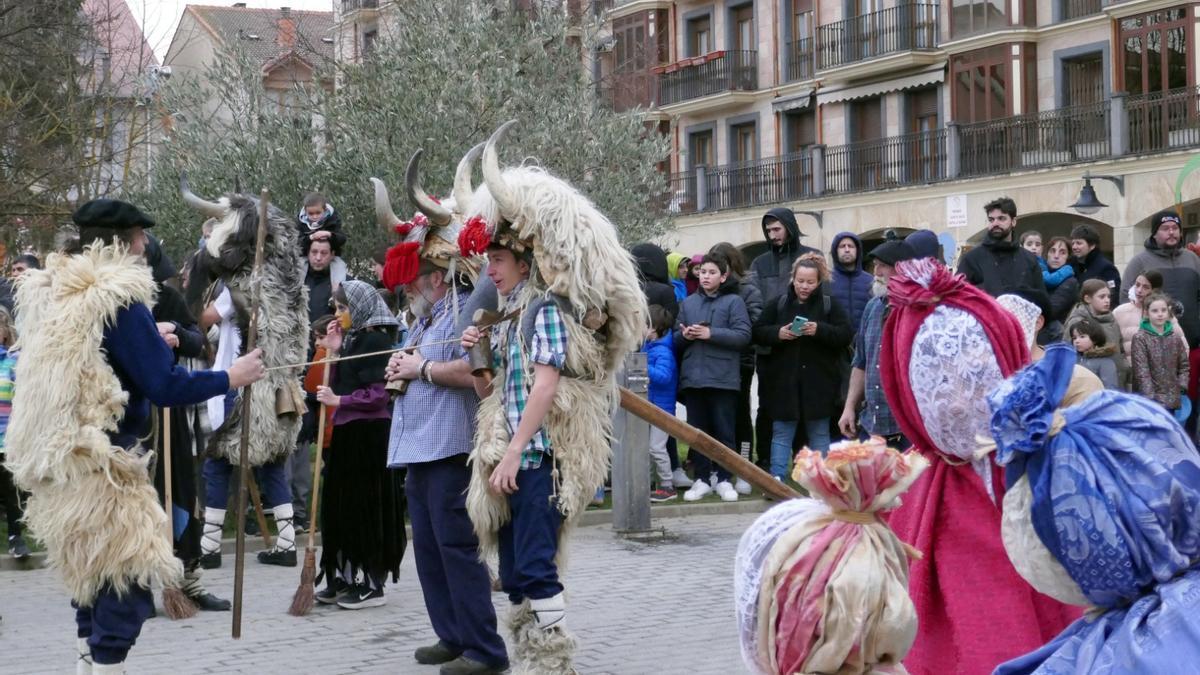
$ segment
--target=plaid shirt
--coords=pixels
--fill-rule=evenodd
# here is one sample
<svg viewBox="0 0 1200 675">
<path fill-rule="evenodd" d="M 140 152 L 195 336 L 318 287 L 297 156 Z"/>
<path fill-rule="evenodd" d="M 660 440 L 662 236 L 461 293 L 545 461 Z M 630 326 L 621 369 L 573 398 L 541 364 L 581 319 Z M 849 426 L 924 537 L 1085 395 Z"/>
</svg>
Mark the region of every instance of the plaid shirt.
<svg viewBox="0 0 1200 675">
<path fill-rule="evenodd" d="M 879 359 L 883 336 L 883 328 L 888 309 L 888 305 L 885 298 L 872 298 L 864 309 L 860 329 L 855 338 L 852 367 L 864 370 L 865 405 L 860 418 L 861 425 L 869 433 L 882 436 L 890 436 L 900 433 L 900 428 L 891 413 L 882 386 L 879 365 Z"/>
<path fill-rule="evenodd" d="M 503 400 L 510 438 L 515 435 L 528 400 L 533 382 L 532 365 L 526 369 L 522 352 L 520 329 L 523 317 L 519 316 L 499 327 L 497 334 L 503 342 L 496 351 L 497 369 L 504 369 L 505 385 Z M 565 366 L 567 350 L 567 330 L 558 307 L 551 303 L 542 306 L 535 319 L 533 334 L 528 350 L 531 364 L 547 365 L 560 370 Z M 550 440 L 543 425 L 522 450 L 520 470 L 540 468 L 544 455 L 551 452 Z M 520 285 L 510 294 L 504 312 L 510 312 L 520 291 Z"/>
</svg>

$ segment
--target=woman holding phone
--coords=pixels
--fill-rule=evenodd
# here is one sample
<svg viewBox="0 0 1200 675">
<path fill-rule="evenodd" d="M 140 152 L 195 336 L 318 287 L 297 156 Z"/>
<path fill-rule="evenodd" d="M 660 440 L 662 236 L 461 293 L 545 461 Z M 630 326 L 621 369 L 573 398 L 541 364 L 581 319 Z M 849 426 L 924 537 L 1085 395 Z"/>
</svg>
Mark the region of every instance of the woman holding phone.
<svg viewBox="0 0 1200 675">
<path fill-rule="evenodd" d="M 824 285 L 829 279 L 828 268 L 821 254 L 812 253 L 801 256 L 793 265 L 791 286 L 777 301 L 766 305 L 753 331 L 755 343 L 772 348 L 762 371 L 764 377 L 763 390 L 772 393 L 759 403 L 773 421 L 771 453 L 771 474 L 781 481 L 788 473 L 793 439 L 800 424 L 804 424 L 809 448 L 825 453 L 830 447 L 830 417 L 837 413 L 840 386 L 839 359 L 851 341 L 852 331 L 846 311 L 826 292 Z"/>
</svg>

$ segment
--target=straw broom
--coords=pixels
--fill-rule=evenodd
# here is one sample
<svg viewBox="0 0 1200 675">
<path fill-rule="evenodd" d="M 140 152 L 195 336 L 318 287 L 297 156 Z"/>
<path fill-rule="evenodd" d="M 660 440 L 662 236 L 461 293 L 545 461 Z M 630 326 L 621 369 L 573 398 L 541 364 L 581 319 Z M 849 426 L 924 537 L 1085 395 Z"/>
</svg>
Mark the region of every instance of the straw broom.
<svg viewBox="0 0 1200 675">
<path fill-rule="evenodd" d="M 164 499 L 168 540 L 174 547 L 173 507 L 170 408 L 162 408 L 161 413 L 163 441 L 162 448 Z M 163 587 L 162 594 L 162 603 L 166 616 L 173 620 L 192 618 L 199 612 L 194 602 L 178 587 Z"/>
<path fill-rule="evenodd" d="M 316 572 L 315 543 L 314 538 L 319 518 L 318 510 L 320 489 L 320 480 L 326 421 L 326 405 L 322 403 L 319 409 L 317 440 L 317 450 L 313 473 L 310 515 L 310 525 L 307 537 L 304 562 L 300 582 L 288 611 L 293 616 L 306 616 L 314 606 Z M 323 366 L 322 387 L 329 387 L 330 364 L 326 362 Z"/>
</svg>

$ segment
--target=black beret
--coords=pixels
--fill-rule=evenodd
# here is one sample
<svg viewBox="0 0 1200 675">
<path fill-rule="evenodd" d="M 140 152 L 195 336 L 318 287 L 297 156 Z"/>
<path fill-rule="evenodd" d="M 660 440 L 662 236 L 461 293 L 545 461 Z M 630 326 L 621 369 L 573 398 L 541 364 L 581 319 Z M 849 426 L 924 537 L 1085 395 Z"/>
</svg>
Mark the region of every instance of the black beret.
<svg viewBox="0 0 1200 675">
<path fill-rule="evenodd" d="M 156 224 L 152 219 L 131 203 L 118 200 L 102 199 L 96 199 L 87 202 L 79 207 L 72 216 L 74 223 L 81 228 L 96 228 L 116 230 L 125 230 L 133 227 L 150 228 Z"/>
<path fill-rule="evenodd" d="M 868 260 L 872 260 L 876 259 L 893 266 L 900 261 L 910 260 L 918 257 L 917 253 L 910 244 L 900 240 L 885 241 L 885 242 L 876 246 L 867 256 Z"/>
</svg>

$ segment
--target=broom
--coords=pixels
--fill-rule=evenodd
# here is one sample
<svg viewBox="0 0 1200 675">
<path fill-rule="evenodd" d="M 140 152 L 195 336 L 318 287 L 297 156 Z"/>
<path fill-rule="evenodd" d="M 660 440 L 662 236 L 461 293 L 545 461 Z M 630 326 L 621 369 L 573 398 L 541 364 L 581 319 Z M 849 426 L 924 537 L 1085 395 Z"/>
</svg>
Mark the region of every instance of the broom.
<svg viewBox="0 0 1200 675">
<path fill-rule="evenodd" d="M 163 470 L 164 503 L 167 519 L 166 518 L 168 542 L 174 547 L 174 522 L 173 507 L 170 408 L 161 408 L 163 448 L 162 452 Z M 179 587 L 169 586 L 162 589 L 162 603 L 166 616 L 174 621 L 194 617 L 198 612 L 197 606 Z"/>
<path fill-rule="evenodd" d="M 309 514 L 310 522 L 300 583 L 288 611 L 292 616 L 305 616 L 310 612 L 314 604 L 316 573 L 315 543 L 314 538 L 319 518 L 318 510 L 320 487 L 320 476 L 322 464 L 322 453 L 324 444 L 326 420 L 326 406 L 322 403 L 319 409 L 317 440 L 317 450 L 313 473 L 311 504 Z M 330 364 L 323 364 L 322 386 L 329 387 Z"/>
</svg>

